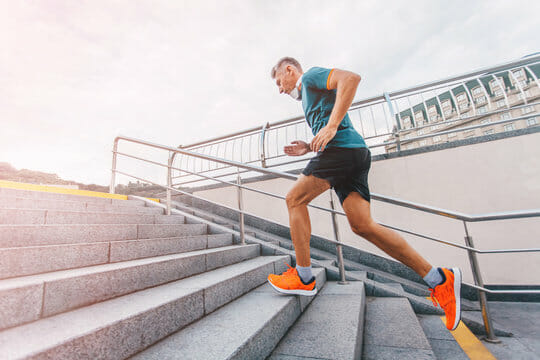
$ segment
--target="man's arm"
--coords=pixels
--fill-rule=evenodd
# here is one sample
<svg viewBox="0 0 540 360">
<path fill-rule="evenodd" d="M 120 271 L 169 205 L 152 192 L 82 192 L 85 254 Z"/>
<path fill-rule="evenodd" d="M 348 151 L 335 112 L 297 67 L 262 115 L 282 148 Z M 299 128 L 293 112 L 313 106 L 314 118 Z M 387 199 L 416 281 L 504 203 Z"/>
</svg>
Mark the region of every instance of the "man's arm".
<svg viewBox="0 0 540 360">
<path fill-rule="evenodd" d="M 361 79 L 360 75 L 347 71 L 335 69 L 330 74 L 327 83 L 327 89 L 337 89 L 336 100 L 327 125 L 321 129 L 311 142 L 310 146 L 311 150 L 315 152 L 319 150 L 323 151 L 326 146 L 334 137 L 340 124 L 352 103 L 359 83 Z"/>
</svg>

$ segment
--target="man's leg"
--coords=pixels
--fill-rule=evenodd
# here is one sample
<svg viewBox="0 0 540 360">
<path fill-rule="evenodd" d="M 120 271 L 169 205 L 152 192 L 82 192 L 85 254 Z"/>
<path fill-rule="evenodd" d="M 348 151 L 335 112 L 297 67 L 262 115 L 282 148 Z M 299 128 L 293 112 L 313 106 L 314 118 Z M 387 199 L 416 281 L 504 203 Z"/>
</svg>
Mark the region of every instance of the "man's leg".
<svg viewBox="0 0 540 360">
<path fill-rule="evenodd" d="M 286 199 L 289 215 L 289 220 L 291 235 L 295 250 L 297 266 L 306 267 L 310 266 L 310 245 L 311 227 L 307 205 L 315 198 L 322 193 L 330 188 L 329 182 L 323 179 L 310 175 L 311 176 L 300 175 L 293 187 L 287 194 Z"/>
<path fill-rule="evenodd" d="M 375 245 L 389 255 L 399 261 L 411 268 L 422 277 L 425 277 L 432 267 L 419 253 L 415 250 L 396 232 L 376 223 L 371 217 L 370 208 L 370 203 L 366 200 L 357 192 L 351 192 L 347 197 L 343 203 L 343 208 L 346 214 L 352 230 Z"/>
<path fill-rule="evenodd" d="M 461 272 L 458 268 L 448 269 L 434 268 L 396 232 L 374 222 L 370 212 L 370 203 L 358 193 L 352 191 L 343 202 L 343 207 L 353 231 L 369 241 L 397 260 L 413 269 L 417 273 L 433 288 L 432 296 L 445 311 L 447 328 L 451 330 L 455 329 L 460 321 L 461 313 L 461 301 L 460 297 L 461 279 Z"/>
</svg>

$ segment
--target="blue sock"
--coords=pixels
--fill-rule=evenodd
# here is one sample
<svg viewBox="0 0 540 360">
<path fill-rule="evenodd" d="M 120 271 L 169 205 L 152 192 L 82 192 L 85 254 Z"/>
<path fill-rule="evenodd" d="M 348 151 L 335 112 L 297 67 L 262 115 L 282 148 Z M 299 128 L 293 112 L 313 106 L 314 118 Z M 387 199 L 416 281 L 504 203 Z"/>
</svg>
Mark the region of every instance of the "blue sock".
<svg viewBox="0 0 540 360">
<path fill-rule="evenodd" d="M 423 279 L 431 288 L 435 288 L 435 286 L 440 285 L 444 280 L 444 279 L 436 267 L 432 267 L 430 271 L 428 273 Z"/>
<path fill-rule="evenodd" d="M 311 266 L 306 267 L 302 267 L 298 265 L 296 265 L 296 268 L 299 276 L 304 283 L 306 283 L 311 280 L 313 276 Z"/>
</svg>

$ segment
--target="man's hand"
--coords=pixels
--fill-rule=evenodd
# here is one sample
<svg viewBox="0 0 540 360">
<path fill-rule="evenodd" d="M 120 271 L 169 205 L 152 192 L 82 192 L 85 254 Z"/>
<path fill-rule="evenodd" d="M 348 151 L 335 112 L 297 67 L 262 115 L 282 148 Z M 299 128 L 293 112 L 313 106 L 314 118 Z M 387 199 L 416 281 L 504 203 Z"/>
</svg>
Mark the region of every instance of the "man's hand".
<svg viewBox="0 0 540 360">
<path fill-rule="evenodd" d="M 284 147 L 284 152 L 289 156 L 300 156 L 305 154 L 309 152 L 310 150 L 310 146 L 306 142 L 298 140 L 296 140 L 291 142 L 292 145 L 288 145 Z"/>
<path fill-rule="evenodd" d="M 326 125 L 326 126 L 321 129 L 313 139 L 310 145 L 310 149 L 315 152 L 323 151 L 328 143 L 336 136 L 337 128 Z"/>
</svg>

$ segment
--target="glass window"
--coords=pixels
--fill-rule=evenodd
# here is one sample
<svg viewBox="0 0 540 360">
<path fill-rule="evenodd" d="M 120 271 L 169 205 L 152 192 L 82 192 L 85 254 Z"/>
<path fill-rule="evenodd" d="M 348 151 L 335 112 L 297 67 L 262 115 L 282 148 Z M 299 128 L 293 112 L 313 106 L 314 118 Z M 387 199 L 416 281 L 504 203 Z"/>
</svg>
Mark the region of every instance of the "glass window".
<svg viewBox="0 0 540 360">
<path fill-rule="evenodd" d="M 460 110 L 464 110 L 468 108 L 469 106 L 469 104 L 467 103 L 461 103 L 459 106 Z"/>
<path fill-rule="evenodd" d="M 436 142 L 440 142 L 441 140 L 441 136 L 435 136 L 434 138 L 433 136 L 433 141 Z"/>
<path fill-rule="evenodd" d="M 482 121 L 479 123 L 484 124 L 490 123 L 490 119 L 482 119 L 484 120 L 480 120 Z"/>
<path fill-rule="evenodd" d="M 531 118 L 527 119 L 527 125 L 530 126 L 536 125 L 538 122 L 536 117 Z"/>
<path fill-rule="evenodd" d="M 527 86 L 527 84 L 526 80 L 520 80 L 519 83 L 521 87 L 523 87 Z"/>
<path fill-rule="evenodd" d="M 427 142 L 426 140 L 422 140 L 421 142 L 420 140 L 420 146 L 424 146 L 428 143 Z"/>
<path fill-rule="evenodd" d="M 445 110 L 445 116 L 450 116 L 452 112 L 449 108 L 448 110 Z"/>
<path fill-rule="evenodd" d="M 430 118 L 430 120 L 434 122 L 437 121 L 438 121 L 438 115 L 432 115 Z"/>
<path fill-rule="evenodd" d="M 421 129 L 417 131 L 417 135 L 419 136 L 424 135 L 424 131 L 425 130 Z"/>
<path fill-rule="evenodd" d="M 478 108 L 477 109 L 478 114 L 483 114 L 487 113 L 487 106 L 483 106 Z"/>
<path fill-rule="evenodd" d="M 457 137 L 457 133 L 455 132 L 451 133 L 449 133 L 448 136 L 450 138 Z"/>
<path fill-rule="evenodd" d="M 450 104 L 450 100 L 446 100 L 442 102 L 442 104 L 443 108 L 450 107 L 451 103 Z"/>
<path fill-rule="evenodd" d="M 439 129 L 440 125 L 433 125 L 432 127 L 431 125 L 431 130 L 434 131 L 438 129 Z"/>
<path fill-rule="evenodd" d="M 497 102 L 497 107 L 502 107 L 506 106 L 506 104 L 505 100 L 500 100 L 498 101 Z"/>
<path fill-rule="evenodd" d="M 475 135 L 475 130 L 470 130 L 465 132 L 464 131 L 464 136 L 465 138 L 469 138 Z"/>
<path fill-rule="evenodd" d="M 524 77 L 524 74 L 523 69 L 521 69 L 519 70 L 513 71 L 513 75 L 518 79 Z"/>
<path fill-rule="evenodd" d="M 484 133 L 485 135 L 489 135 L 494 133 L 494 129 L 487 129 L 489 130 L 485 130 Z"/>
<path fill-rule="evenodd" d="M 528 107 L 523 107 L 522 109 L 522 113 L 525 114 L 529 113 L 534 111 L 534 108 L 531 106 L 526 106 Z"/>
<path fill-rule="evenodd" d="M 500 117 L 501 117 L 501 120 L 509 120 L 511 118 L 511 114 L 508 112 L 504 112 L 506 113 L 502 113 Z"/>
<path fill-rule="evenodd" d="M 461 93 L 457 96 L 457 100 L 460 101 L 465 100 L 466 98 L 465 92 L 464 94 L 463 92 Z"/>
<path fill-rule="evenodd" d="M 484 104 L 486 102 L 486 98 L 485 96 L 481 96 L 481 97 L 476 98 L 476 103 L 479 104 Z"/>
<path fill-rule="evenodd" d="M 476 87 L 472 90 L 472 92 L 475 96 L 476 95 L 483 93 L 483 91 L 481 87 L 479 86 L 478 86 Z"/>
<path fill-rule="evenodd" d="M 515 130 L 514 124 L 512 123 L 510 124 L 508 124 L 504 125 L 504 130 L 506 131 L 510 131 Z"/>
<path fill-rule="evenodd" d="M 423 118 L 423 114 L 422 112 L 418 112 L 416 113 L 415 114 L 415 118 L 418 119 L 423 119 L 424 117 Z"/>
<path fill-rule="evenodd" d="M 406 124 L 410 124 L 410 117 L 407 116 L 407 117 L 402 118 L 402 119 L 405 125 Z"/>
</svg>

